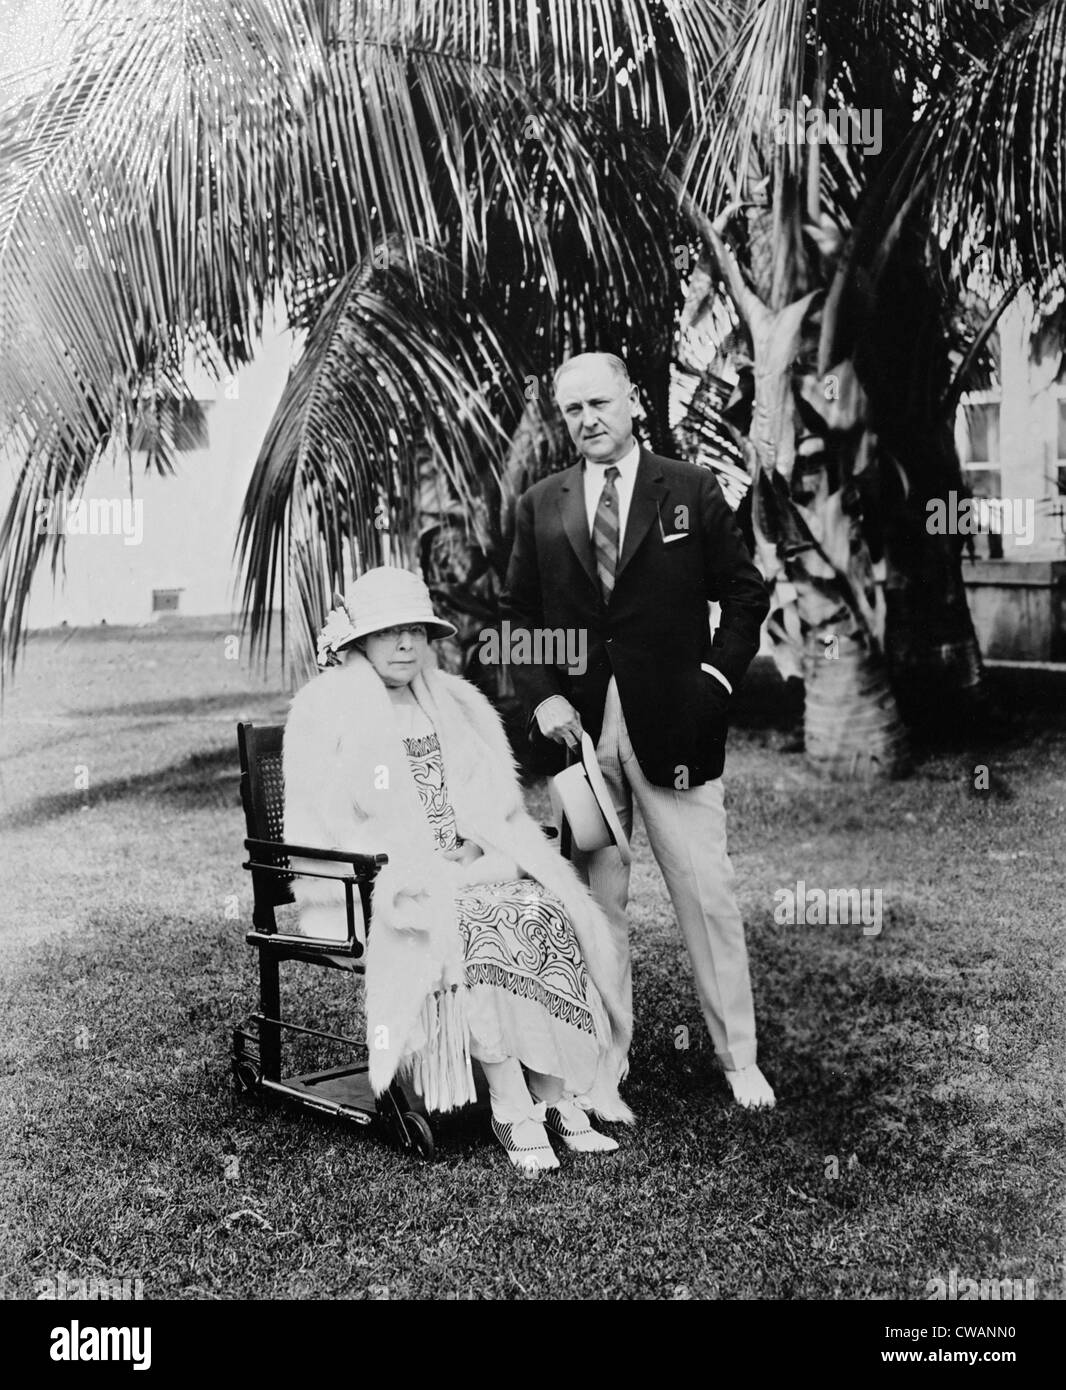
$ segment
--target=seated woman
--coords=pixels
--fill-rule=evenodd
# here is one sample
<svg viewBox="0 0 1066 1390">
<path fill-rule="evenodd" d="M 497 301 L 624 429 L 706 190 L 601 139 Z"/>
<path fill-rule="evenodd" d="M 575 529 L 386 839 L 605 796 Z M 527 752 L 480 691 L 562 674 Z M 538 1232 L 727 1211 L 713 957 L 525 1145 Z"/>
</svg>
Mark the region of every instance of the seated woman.
<svg viewBox="0 0 1066 1390">
<path fill-rule="evenodd" d="M 479 1060 L 489 1084 L 494 1132 L 515 1166 L 528 1173 L 559 1167 L 548 1133 L 578 1152 L 612 1152 L 618 1143 L 593 1129 L 587 1111 L 630 1123 L 633 1117 L 616 1089 L 631 1034 L 631 1017 L 608 983 L 620 977 L 606 921 L 573 870 L 526 812 L 509 744 L 498 714 L 474 685 L 437 669 L 430 640 L 456 631 L 435 616 L 427 588 L 415 573 L 386 566 L 368 571 L 352 585 L 343 608 L 334 610 L 319 640 L 319 664 L 341 655 L 342 663 L 314 678 L 293 700 L 284 738 L 285 837 L 289 842 L 389 856 L 375 881 L 366 966 L 369 1076 L 376 1095 L 385 1091 L 398 1071 L 409 1076 L 430 1111 L 445 1111 L 475 1099 L 470 1057 Z M 324 879 L 296 879 L 302 930 L 316 936 L 344 934 L 344 890 Z"/>
</svg>

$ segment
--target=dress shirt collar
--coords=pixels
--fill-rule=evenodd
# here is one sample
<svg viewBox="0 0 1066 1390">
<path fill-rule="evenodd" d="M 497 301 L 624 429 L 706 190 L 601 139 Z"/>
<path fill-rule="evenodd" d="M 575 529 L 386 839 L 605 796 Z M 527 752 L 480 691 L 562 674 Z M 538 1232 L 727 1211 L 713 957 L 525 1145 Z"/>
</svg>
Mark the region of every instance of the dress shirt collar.
<svg viewBox="0 0 1066 1390">
<path fill-rule="evenodd" d="M 614 461 L 613 465 L 585 459 L 584 464 L 586 470 L 592 478 L 598 479 L 602 483 L 607 467 L 613 466 L 619 469 L 620 478 L 628 482 L 635 472 L 639 460 L 640 450 L 640 442 L 635 440 L 632 448 L 618 460 Z"/>
</svg>

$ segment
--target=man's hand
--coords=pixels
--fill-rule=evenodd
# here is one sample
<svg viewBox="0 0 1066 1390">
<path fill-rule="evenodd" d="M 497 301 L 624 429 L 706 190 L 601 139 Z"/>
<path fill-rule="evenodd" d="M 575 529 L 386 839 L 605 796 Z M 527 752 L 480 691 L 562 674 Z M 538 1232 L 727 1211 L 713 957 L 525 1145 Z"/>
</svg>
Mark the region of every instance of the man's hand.
<svg viewBox="0 0 1066 1390">
<path fill-rule="evenodd" d="M 582 727 L 578 713 L 566 698 L 560 695 L 550 697 L 537 708 L 535 715 L 540 732 L 544 737 L 564 744 L 575 752 L 580 746 Z"/>
</svg>

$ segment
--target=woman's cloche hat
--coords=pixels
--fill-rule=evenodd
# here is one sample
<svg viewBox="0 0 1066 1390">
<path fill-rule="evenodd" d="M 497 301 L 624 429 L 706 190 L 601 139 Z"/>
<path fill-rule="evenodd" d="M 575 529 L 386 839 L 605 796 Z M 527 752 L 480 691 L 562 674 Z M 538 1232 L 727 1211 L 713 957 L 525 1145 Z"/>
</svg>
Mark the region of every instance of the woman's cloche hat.
<svg viewBox="0 0 1066 1390">
<path fill-rule="evenodd" d="M 319 666 L 328 665 L 331 656 L 360 638 L 392 627 L 423 624 L 430 640 L 455 635 L 457 628 L 436 616 L 429 591 L 421 576 L 414 572 L 390 566 L 381 566 L 365 571 L 348 589 L 344 597 L 334 596 L 335 603 L 319 636 L 317 645 Z"/>
<path fill-rule="evenodd" d="M 588 852 L 614 844 L 618 849 L 623 863 L 628 865 L 632 860 L 629 842 L 617 815 L 596 756 L 595 748 L 589 735 L 583 732 L 581 738 L 581 759 L 549 780 L 549 793 L 556 818 L 564 817 L 569 824 L 574 844 L 580 850 Z"/>
</svg>

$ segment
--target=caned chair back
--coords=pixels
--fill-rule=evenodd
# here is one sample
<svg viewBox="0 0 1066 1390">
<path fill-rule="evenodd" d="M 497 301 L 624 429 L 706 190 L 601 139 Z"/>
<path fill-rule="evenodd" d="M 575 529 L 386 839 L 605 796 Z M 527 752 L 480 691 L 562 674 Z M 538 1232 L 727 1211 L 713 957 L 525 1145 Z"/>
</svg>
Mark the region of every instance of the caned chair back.
<svg viewBox="0 0 1066 1390">
<path fill-rule="evenodd" d="M 282 766 L 282 745 L 284 728 L 280 725 L 257 727 L 251 722 L 238 724 L 238 740 L 241 770 L 241 796 L 249 839 L 280 841 L 284 840 L 284 784 Z M 256 874 L 253 870 L 253 883 L 257 907 L 276 906 L 293 902 L 292 876 L 269 873 Z M 288 857 L 279 853 L 273 861 L 280 867 L 288 867 Z"/>
</svg>

